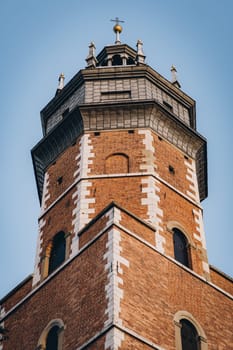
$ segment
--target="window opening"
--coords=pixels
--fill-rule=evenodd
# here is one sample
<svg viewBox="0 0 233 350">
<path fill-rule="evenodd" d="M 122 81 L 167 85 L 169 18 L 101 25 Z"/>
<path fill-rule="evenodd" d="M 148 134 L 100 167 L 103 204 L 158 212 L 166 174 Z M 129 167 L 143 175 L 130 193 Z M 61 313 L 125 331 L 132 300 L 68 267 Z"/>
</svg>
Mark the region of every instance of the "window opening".
<svg viewBox="0 0 233 350">
<path fill-rule="evenodd" d="M 48 334 L 46 342 L 46 350 L 58 350 L 58 337 L 59 327 L 57 326 L 53 326 L 55 327 L 52 327 Z"/>
<path fill-rule="evenodd" d="M 57 184 L 60 185 L 63 181 L 63 177 L 61 176 L 57 178 Z"/>
<path fill-rule="evenodd" d="M 173 238 L 174 250 L 174 254 L 175 260 L 188 267 L 189 267 L 188 250 L 188 244 L 187 240 L 185 236 L 179 229 L 175 228 L 173 230 Z"/>
<path fill-rule="evenodd" d="M 171 111 L 173 111 L 173 106 L 168 103 L 165 101 L 163 101 L 163 105 L 169 109 Z"/>
<path fill-rule="evenodd" d="M 199 339 L 198 334 L 196 329 L 193 325 L 192 323 L 185 319 L 183 319 L 180 321 L 181 325 L 181 336 L 182 346 L 182 350 L 198 350 L 199 348 Z"/>
<path fill-rule="evenodd" d="M 129 57 L 127 60 L 127 65 L 131 65 L 135 64 L 135 60 L 134 62 L 133 58 Z"/>
<path fill-rule="evenodd" d="M 56 234 L 53 240 L 51 252 L 49 262 L 49 274 L 54 271 L 57 267 L 61 265 L 65 259 L 66 244 L 65 240 L 65 236 L 64 232 L 58 232 L 60 233 Z"/>
<path fill-rule="evenodd" d="M 114 55 L 112 59 L 112 66 L 121 65 L 122 65 L 122 59 L 120 55 Z"/>
<path fill-rule="evenodd" d="M 169 165 L 168 170 L 169 168 L 169 172 L 172 174 L 175 174 L 175 170 L 173 166 L 171 165 Z"/>
</svg>

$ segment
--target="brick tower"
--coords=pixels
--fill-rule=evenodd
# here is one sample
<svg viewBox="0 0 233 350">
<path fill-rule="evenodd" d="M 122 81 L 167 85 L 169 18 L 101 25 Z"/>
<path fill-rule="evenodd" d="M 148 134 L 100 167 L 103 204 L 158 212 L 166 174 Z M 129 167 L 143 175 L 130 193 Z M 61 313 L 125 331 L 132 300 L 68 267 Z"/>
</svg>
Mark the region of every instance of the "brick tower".
<svg viewBox="0 0 233 350">
<path fill-rule="evenodd" d="M 41 207 L 39 222 L 39 231 L 34 273 L 1 300 L 1 325 L 9 331 L 9 338 L 0 345 L 0 350 L 70 350 L 93 349 L 108 350 L 138 349 L 182 350 L 233 349 L 231 322 L 232 312 L 232 280 L 208 263 L 203 223 L 201 201 L 207 197 L 207 169 L 206 140 L 196 130 L 195 101 L 183 92 L 177 79 L 175 67 L 171 68 L 172 82 L 167 80 L 146 64 L 141 41 L 137 42 L 136 50 L 120 42 L 121 28 L 118 19 L 114 29 L 116 36 L 115 45 L 107 46 L 96 56 L 94 43 L 90 43 L 86 69 L 80 70 L 64 87 L 64 75 L 60 76 L 56 95 L 41 112 L 43 139 L 31 150 Z"/>
</svg>

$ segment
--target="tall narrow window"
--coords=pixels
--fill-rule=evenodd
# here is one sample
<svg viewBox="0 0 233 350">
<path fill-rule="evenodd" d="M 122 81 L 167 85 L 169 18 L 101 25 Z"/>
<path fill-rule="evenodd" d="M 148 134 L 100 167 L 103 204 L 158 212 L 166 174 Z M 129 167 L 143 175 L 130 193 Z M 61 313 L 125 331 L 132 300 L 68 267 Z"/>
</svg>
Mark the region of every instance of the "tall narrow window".
<svg viewBox="0 0 233 350">
<path fill-rule="evenodd" d="M 58 350 L 58 337 L 59 327 L 57 326 L 55 326 L 51 328 L 47 336 L 46 343 L 46 350 Z"/>
<path fill-rule="evenodd" d="M 188 244 L 187 240 L 185 236 L 179 229 L 175 228 L 173 230 L 173 236 L 174 252 L 174 256 L 177 261 L 188 267 L 190 267 L 189 265 L 188 248 Z"/>
<path fill-rule="evenodd" d="M 57 233 L 53 239 L 51 252 L 49 262 L 49 274 L 55 270 L 58 266 L 62 264 L 65 259 L 66 244 L 64 231 L 63 233 L 62 231 L 58 233 Z"/>
<path fill-rule="evenodd" d="M 199 339 L 198 334 L 196 329 L 193 325 L 192 323 L 185 319 L 183 319 L 180 321 L 181 325 L 181 336 L 182 346 L 182 350 L 199 350 Z"/>
</svg>

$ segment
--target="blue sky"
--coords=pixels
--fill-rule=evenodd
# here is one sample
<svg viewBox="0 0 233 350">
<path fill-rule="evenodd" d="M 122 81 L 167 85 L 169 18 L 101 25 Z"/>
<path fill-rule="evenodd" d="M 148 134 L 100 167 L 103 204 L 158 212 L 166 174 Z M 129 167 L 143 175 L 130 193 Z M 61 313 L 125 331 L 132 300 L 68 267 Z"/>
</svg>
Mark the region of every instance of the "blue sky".
<svg viewBox="0 0 233 350">
<path fill-rule="evenodd" d="M 1 93 L 0 112 L 1 121 L 0 154 L 1 169 L 0 176 L 1 196 L 0 219 L 0 298 L 33 271 L 38 228 L 37 221 L 40 211 L 30 152 L 33 147 L 42 137 L 40 122 L 40 111 L 55 94 L 59 74 L 64 71 L 67 83 L 76 72 L 85 67 L 89 42 L 94 41 L 98 52 L 106 45 L 114 43 L 115 39 L 110 20 L 117 16 L 125 20 L 121 40 L 134 48 L 138 39 L 143 40 L 146 62 L 162 75 L 170 80 L 170 68 L 173 63 L 177 67 L 181 89 L 197 101 L 197 130 L 208 139 L 208 165 L 209 197 L 203 203 L 209 262 L 228 274 L 233 275 L 232 242 L 233 244 L 232 219 L 233 176 L 232 147 L 233 117 L 231 112 L 233 97 L 232 81 L 233 43 L 233 2 L 229 0 L 218 1 L 204 0 L 145 0 L 141 1 L 121 0 L 116 1 L 46 0 L 9 0 L 1 3 L 0 20 L 0 89 Z"/>
</svg>

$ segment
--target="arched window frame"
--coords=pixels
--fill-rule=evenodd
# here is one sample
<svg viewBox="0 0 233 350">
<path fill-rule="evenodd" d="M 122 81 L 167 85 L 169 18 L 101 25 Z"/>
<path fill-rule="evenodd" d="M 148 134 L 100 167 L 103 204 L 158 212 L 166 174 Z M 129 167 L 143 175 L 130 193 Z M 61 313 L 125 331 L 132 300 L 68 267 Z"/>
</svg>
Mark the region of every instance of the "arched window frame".
<svg viewBox="0 0 233 350">
<path fill-rule="evenodd" d="M 50 275 L 49 270 L 49 264 L 53 246 L 53 241 L 56 236 L 61 232 L 63 232 L 64 233 L 65 243 L 65 258 L 61 265 L 68 259 L 69 255 L 70 240 L 71 234 L 69 233 L 65 233 L 65 232 L 61 230 L 62 231 L 58 231 L 54 236 L 53 239 L 50 240 L 46 248 L 45 253 L 43 257 L 42 264 L 42 272 L 41 277 L 42 281 L 44 279 Z M 51 274 L 53 272 L 52 270 Z M 56 270 L 55 268 L 54 271 Z"/>
<path fill-rule="evenodd" d="M 118 54 L 116 54 L 112 56 L 112 66 L 119 66 L 123 65 L 123 60 L 122 55 Z"/>
<path fill-rule="evenodd" d="M 187 247 L 188 261 L 188 266 L 182 264 L 184 266 L 190 268 L 188 269 L 192 269 L 192 248 L 196 248 L 195 247 L 192 237 L 190 235 L 184 228 L 181 224 L 175 221 L 172 221 L 167 224 L 168 231 L 172 234 L 172 238 L 173 240 L 174 229 L 178 229 L 184 236 L 186 238 L 187 244 L 186 249 Z M 176 261 L 181 264 L 179 261 L 174 258 L 175 260 Z"/>
<path fill-rule="evenodd" d="M 184 350 L 182 349 L 181 328 L 182 326 L 181 321 L 184 319 L 189 321 L 195 328 L 197 332 L 199 340 L 199 350 L 208 350 L 207 338 L 203 329 L 199 323 L 189 312 L 182 310 L 183 311 L 178 311 L 175 315 L 173 321 L 174 321 L 175 329 L 175 349 L 178 350 Z"/>
<path fill-rule="evenodd" d="M 56 326 L 59 327 L 58 340 L 58 346 L 57 350 L 62 350 L 63 339 L 64 335 L 64 331 L 65 327 L 63 321 L 60 319 L 54 319 L 49 322 L 49 323 L 44 329 L 42 332 L 37 345 L 36 350 L 46 350 L 46 347 L 47 337 L 52 328 Z"/>
</svg>

